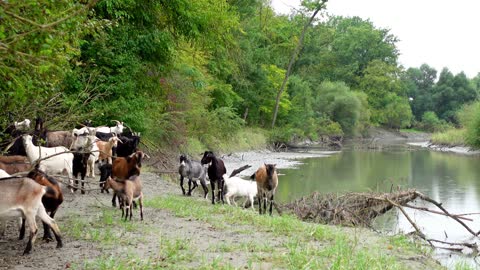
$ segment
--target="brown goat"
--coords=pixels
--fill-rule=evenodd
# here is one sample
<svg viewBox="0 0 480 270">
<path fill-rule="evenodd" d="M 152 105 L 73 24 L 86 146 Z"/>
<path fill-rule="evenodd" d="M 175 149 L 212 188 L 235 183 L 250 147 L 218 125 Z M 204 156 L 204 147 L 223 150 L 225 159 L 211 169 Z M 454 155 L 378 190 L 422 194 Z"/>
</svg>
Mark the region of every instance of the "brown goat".
<svg viewBox="0 0 480 270">
<path fill-rule="evenodd" d="M 51 187 L 45 187 L 26 177 L 15 177 L 11 178 L 3 178 L 0 181 L 0 216 L 13 217 L 17 216 L 26 218 L 30 232 L 29 240 L 23 254 L 29 254 L 35 241 L 38 230 L 35 219 L 36 215 L 51 228 L 52 228 L 57 242 L 57 249 L 63 246 L 59 229 L 54 219 L 47 215 L 45 208 L 42 202 L 42 197 Z"/>
<path fill-rule="evenodd" d="M 21 172 L 26 172 L 30 170 L 31 168 L 31 164 L 29 163 L 6 163 L 0 162 L 0 168 L 9 174 L 13 174 Z"/>
<path fill-rule="evenodd" d="M 96 141 L 97 146 L 99 150 L 99 156 L 98 160 L 100 161 L 107 160 L 107 163 L 112 164 L 112 148 L 117 146 L 119 139 L 115 136 L 110 138 L 107 142 L 103 141 Z"/>
<path fill-rule="evenodd" d="M 124 181 L 135 175 L 140 175 L 140 171 L 142 166 L 142 161 L 145 157 L 149 158 L 150 157 L 141 151 L 136 151 L 136 152 L 127 157 L 118 157 L 113 161 L 112 168 L 112 177 L 117 181 Z M 112 205 L 116 207 L 116 195 L 114 192 L 112 200 Z"/>
<path fill-rule="evenodd" d="M 259 214 L 266 213 L 267 204 L 267 200 L 271 201 L 270 202 L 269 214 L 272 215 L 272 208 L 274 201 L 274 197 L 276 189 L 278 186 L 278 176 L 275 168 L 276 164 L 264 164 L 250 177 L 256 180 L 257 186 L 257 194 L 259 205 Z M 263 212 L 262 209 L 262 201 L 263 203 Z"/>
<path fill-rule="evenodd" d="M 31 178 L 36 182 L 43 186 L 50 187 L 42 198 L 42 202 L 48 214 L 49 211 L 49 216 L 53 219 L 56 212 L 63 201 L 63 194 L 60 186 L 57 180 L 50 176 L 49 176 L 44 172 L 37 168 L 36 168 L 28 173 L 27 177 Z M 45 223 L 43 223 L 44 229 L 44 234 L 43 239 L 47 241 L 54 239 L 51 236 L 49 226 Z M 22 222 L 22 227 L 20 233 L 20 239 L 22 239 L 25 231 L 25 222 Z"/>
<path fill-rule="evenodd" d="M 122 219 L 125 213 L 125 222 L 129 216 L 130 220 L 132 219 L 133 207 L 133 201 L 138 199 L 140 210 L 140 217 L 143 222 L 143 200 L 142 183 L 138 175 L 134 175 L 127 180 L 122 182 L 113 180 L 110 176 L 106 181 L 105 188 L 106 189 L 112 188 L 119 198 L 119 203 L 122 210 Z M 130 215 L 128 214 L 130 210 Z"/>
<path fill-rule="evenodd" d="M 14 155 L 12 156 L 0 156 L 0 162 L 7 163 L 24 163 L 28 162 L 28 158 L 25 156 L 18 155 Z"/>
</svg>

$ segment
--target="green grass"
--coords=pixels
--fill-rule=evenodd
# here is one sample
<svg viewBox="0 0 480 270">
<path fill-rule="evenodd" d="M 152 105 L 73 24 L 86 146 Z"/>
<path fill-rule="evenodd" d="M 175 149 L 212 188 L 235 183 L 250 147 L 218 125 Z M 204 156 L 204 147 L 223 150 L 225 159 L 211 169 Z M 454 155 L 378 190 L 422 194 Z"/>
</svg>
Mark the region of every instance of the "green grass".
<svg viewBox="0 0 480 270">
<path fill-rule="evenodd" d="M 89 218 L 81 217 L 75 214 L 69 214 L 67 219 L 65 221 L 65 226 L 70 229 L 65 231 L 66 234 L 74 239 L 91 241 L 99 243 L 105 246 L 111 246 L 118 243 L 123 244 L 133 244 L 142 240 L 142 238 L 138 238 L 122 237 L 127 234 L 134 232 L 145 226 L 144 225 L 131 222 L 126 222 L 121 219 L 120 210 L 111 208 L 113 209 L 103 209 L 95 216 Z"/>
<path fill-rule="evenodd" d="M 465 141 L 466 131 L 465 129 L 449 129 L 449 130 L 432 134 L 432 140 L 431 138 L 432 143 L 437 145 L 456 146 L 465 145 Z"/>
<path fill-rule="evenodd" d="M 419 247 L 403 238 L 394 236 L 388 243 L 361 243 L 356 233 L 349 233 L 330 226 L 302 222 L 290 215 L 276 216 L 261 216 L 256 212 L 226 205 L 212 205 L 208 202 L 203 200 L 192 202 L 192 198 L 172 196 L 154 198 L 146 201 L 145 205 L 152 208 L 167 209 L 173 212 L 177 217 L 189 218 L 208 223 L 217 230 L 241 228 L 237 231 L 245 233 L 245 227 L 252 229 L 262 233 L 267 233 L 266 237 L 275 237 L 282 240 L 283 244 L 278 243 L 273 247 L 275 240 L 270 239 L 265 243 L 270 243 L 270 247 L 266 245 L 257 247 L 253 242 L 240 245 L 232 245 L 222 244 L 211 246 L 210 250 L 221 252 L 245 251 L 251 253 L 249 262 L 253 264 L 260 262 L 267 262 L 279 267 L 290 269 L 403 269 L 408 268 L 399 262 L 391 254 L 388 247 L 393 246 L 396 251 L 400 250 L 413 253 L 418 251 Z M 195 207 L 188 207 L 194 202 Z"/>
<path fill-rule="evenodd" d="M 411 133 L 424 133 L 426 132 L 421 130 L 415 129 L 400 129 L 400 132 Z"/>
<path fill-rule="evenodd" d="M 245 263 L 244 267 L 253 268 L 261 268 L 265 265 L 269 268 L 298 269 L 406 269 L 409 262 L 402 262 L 393 254 L 400 253 L 404 258 L 427 253 L 423 248 L 404 236 L 382 238 L 369 236 L 366 229 L 349 229 L 303 222 L 290 215 L 276 216 L 260 215 L 255 211 L 227 205 L 212 205 L 209 201 L 196 198 L 167 195 L 146 200 L 144 205 L 152 211 L 155 209 L 168 210 L 175 216 L 204 222 L 206 227 L 212 228 L 220 234 L 238 234 L 240 241 L 229 238 L 211 244 L 200 251 L 195 241 L 184 237 L 172 236 L 161 231 L 158 227 L 138 222 L 126 222 L 122 220 L 118 209 L 102 207 L 98 214 L 88 217 L 82 217 L 72 214 L 68 215 L 65 226 L 70 229 L 65 232 L 72 238 L 96 243 L 105 255 L 79 264 L 73 264 L 73 268 L 82 269 L 234 269 L 229 258 L 241 254 Z M 147 254 L 139 253 L 136 247 L 142 243 L 148 243 L 152 247 Z M 118 246 L 124 247 L 120 253 L 116 251 Z M 158 243 L 153 242 L 157 237 Z"/>
</svg>

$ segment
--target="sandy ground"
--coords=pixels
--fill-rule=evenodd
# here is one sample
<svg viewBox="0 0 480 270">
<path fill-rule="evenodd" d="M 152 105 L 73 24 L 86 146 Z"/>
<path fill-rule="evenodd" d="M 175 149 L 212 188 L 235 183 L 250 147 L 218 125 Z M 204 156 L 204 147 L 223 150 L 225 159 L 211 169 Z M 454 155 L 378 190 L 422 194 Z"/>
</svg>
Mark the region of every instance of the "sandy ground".
<svg viewBox="0 0 480 270">
<path fill-rule="evenodd" d="M 250 256 L 249 252 L 230 251 L 222 252 L 211 248 L 220 243 L 227 245 L 256 244 L 262 244 L 266 237 L 269 245 L 281 249 L 284 245 L 285 240 L 268 233 L 259 234 L 250 228 L 228 228 L 220 230 L 213 227 L 210 224 L 189 218 L 176 217 L 169 210 L 145 208 L 144 213 L 145 217 L 144 224 L 153 228 L 144 234 L 125 236 L 127 237 L 144 239 L 140 241 L 135 241 L 127 245 L 120 245 L 106 248 L 94 242 L 86 240 L 75 240 L 68 236 L 64 237 L 64 246 L 61 250 L 55 248 L 56 242 L 48 243 L 42 240 L 43 228 L 40 229 L 32 254 L 26 256 L 22 256 L 27 240 L 17 240 L 18 231 L 13 222 L 9 223 L 6 236 L 0 239 L 0 269 L 13 269 L 17 270 L 38 269 L 67 269 L 74 265 L 81 265 L 86 261 L 93 260 L 101 256 L 110 255 L 120 256 L 126 252 L 133 250 L 142 259 L 159 253 L 159 239 L 186 239 L 196 252 L 208 260 L 212 260 L 220 256 L 237 268 L 246 268 Z M 336 153 L 319 151 L 300 153 L 276 153 L 265 151 L 251 152 L 237 153 L 223 156 L 228 172 L 247 164 L 251 165 L 251 168 L 242 172 L 241 176 L 249 176 L 263 163 L 275 163 L 280 169 L 298 165 L 301 158 L 326 156 Z M 65 201 L 61 206 L 55 218 L 63 232 L 67 232 L 66 220 L 71 215 L 77 215 L 86 220 L 98 218 L 98 213 L 105 209 L 111 209 L 111 195 L 102 194 L 97 190 L 84 195 L 65 192 Z M 152 172 L 142 172 L 145 198 L 168 195 L 181 196 L 181 191 L 177 182 L 173 183 Z M 423 261 L 428 260 L 431 264 L 431 260 L 420 255 L 401 259 L 410 263 L 413 269 L 420 269 L 425 267 Z M 272 269 L 268 261 L 254 267 L 256 269 Z M 379 238 L 374 233 L 366 230 L 360 235 Z M 194 195 L 199 201 L 202 193 L 198 188 Z M 134 222 L 138 222 L 138 209 L 134 214 Z M 194 207 L 196 201 L 192 199 L 192 205 L 185 207 Z M 195 266 L 182 265 L 182 267 L 195 268 Z M 99 181 L 97 176 L 93 183 Z M 344 230 L 353 230 L 346 228 L 338 228 Z"/>
<path fill-rule="evenodd" d="M 18 231 L 16 221 L 9 221 L 5 237 L 0 237 L 0 269 L 16 269 L 21 270 L 32 269 L 65 269 L 74 264 L 81 264 L 85 261 L 94 259 L 105 254 L 114 254 L 123 250 L 104 250 L 94 243 L 89 241 L 75 240 L 64 236 L 64 247 L 60 249 L 55 248 L 56 242 L 46 242 L 42 239 L 43 229 L 41 222 L 37 219 L 39 230 L 32 254 L 26 256 L 22 255 L 28 236 L 28 230 L 24 240 L 18 240 Z M 171 212 L 157 209 L 150 209 L 146 208 L 144 212 L 145 217 L 144 224 L 157 226 L 158 230 L 152 233 L 157 234 L 151 237 L 154 241 L 135 247 L 140 254 L 156 254 L 158 247 L 158 237 L 164 234 L 168 234 L 170 238 L 181 237 L 186 237 L 208 256 L 214 257 L 219 254 L 208 254 L 213 241 L 220 241 L 235 243 L 250 242 L 263 237 L 247 237 L 235 231 L 229 231 L 219 232 L 214 230 L 207 224 L 198 221 L 175 217 Z M 239 175 L 250 176 L 263 162 L 270 163 L 276 163 L 279 168 L 293 167 L 299 164 L 298 158 L 325 156 L 334 152 L 292 153 L 275 153 L 266 151 L 237 153 L 224 157 L 228 173 L 235 169 L 247 164 L 252 165 L 250 169 L 244 171 Z M 70 229 L 63 225 L 67 215 L 77 215 L 87 218 L 95 218 L 101 208 L 111 208 L 111 194 L 102 194 L 97 190 L 85 195 L 77 193 L 73 194 L 64 188 L 65 201 L 60 207 L 55 218 L 62 231 L 66 232 Z M 181 195 L 179 184 L 167 181 L 157 174 L 147 172 L 142 174 L 145 197 L 162 196 L 168 194 Z M 241 254 L 232 254 L 228 257 L 232 264 L 238 266 L 245 265 L 247 259 Z M 272 236 L 270 240 L 271 245 L 280 245 L 282 241 Z M 98 176 L 94 179 L 86 179 L 92 182 L 92 187 L 96 188 Z M 201 197 L 200 193 L 198 188 L 194 196 Z M 138 217 L 138 212 L 134 211 L 134 219 Z"/>
</svg>

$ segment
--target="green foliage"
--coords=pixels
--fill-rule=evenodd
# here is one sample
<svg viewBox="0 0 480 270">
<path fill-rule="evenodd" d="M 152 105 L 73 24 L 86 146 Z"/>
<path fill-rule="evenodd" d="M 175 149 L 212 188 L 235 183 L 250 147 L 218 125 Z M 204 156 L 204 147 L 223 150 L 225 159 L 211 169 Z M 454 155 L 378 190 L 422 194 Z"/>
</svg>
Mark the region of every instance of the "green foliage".
<svg viewBox="0 0 480 270">
<path fill-rule="evenodd" d="M 350 89 L 345 83 L 339 82 L 324 82 L 319 87 L 316 93 L 315 98 L 314 109 L 316 114 L 321 116 L 330 118 L 333 121 L 339 123 L 344 133 L 348 135 L 354 135 L 356 132 L 360 122 L 361 113 L 364 108 L 359 96 L 352 91 Z"/>
<path fill-rule="evenodd" d="M 344 133 L 339 123 L 333 121 L 328 118 L 320 118 L 318 122 L 318 134 L 320 135 L 333 136 L 342 136 L 345 134 Z"/>
<path fill-rule="evenodd" d="M 464 73 L 460 73 L 454 76 L 447 68 L 444 68 L 440 74 L 439 79 L 433 90 L 433 94 L 432 98 L 435 111 L 440 118 L 448 121 L 457 124 L 457 120 L 455 114 L 459 107 L 466 103 L 474 101 L 479 95 L 469 82 Z"/>
<path fill-rule="evenodd" d="M 381 122 L 391 128 L 398 129 L 406 127 L 411 125 L 411 122 L 413 117 L 410 106 L 409 107 L 408 101 L 404 98 L 399 97 L 394 94 L 391 94 L 387 97 L 392 100 L 386 105 L 384 113 L 384 122 Z"/>
<path fill-rule="evenodd" d="M 459 118 L 462 125 L 466 128 L 465 137 L 465 142 L 469 145 L 475 148 L 480 148 L 480 102 L 476 102 L 474 103 L 463 107 L 458 114 L 458 118 Z"/>
<path fill-rule="evenodd" d="M 422 119 L 422 126 L 426 131 L 433 132 L 442 131 L 446 129 L 446 124 L 444 120 L 440 120 L 435 113 L 436 112 L 428 111 L 423 114 Z"/>
</svg>

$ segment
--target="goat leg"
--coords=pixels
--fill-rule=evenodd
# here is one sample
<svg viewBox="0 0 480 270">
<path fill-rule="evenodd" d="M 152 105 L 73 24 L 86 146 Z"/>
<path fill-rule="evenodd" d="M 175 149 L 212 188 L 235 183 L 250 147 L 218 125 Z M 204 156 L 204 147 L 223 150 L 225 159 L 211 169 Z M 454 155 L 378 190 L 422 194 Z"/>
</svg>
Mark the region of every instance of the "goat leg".
<svg viewBox="0 0 480 270">
<path fill-rule="evenodd" d="M 25 224 L 26 220 L 25 218 L 21 218 L 21 224 L 20 229 L 19 240 L 23 240 L 24 239 L 25 231 Z"/>
<path fill-rule="evenodd" d="M 43 222 L 44 232 L 43 240 L 44 240 L 48 242 L 53 240 L 52 235 L 51 237 L 50 227 L 47 223 Z M 51 211 L 50 216 L 53 219 L 56 212 L 57 211 Z"/>
<path fill-rule="evenodd" d="M 200 180 L 201 184 L 204 191 L 204 197 L 206 200 L 208 193 L 208 188 L 206 184 L 206 182 L 204 178 L 203 178 L 201 179 Z"/>
<path fill-rule="evenodd" d="M 139 201 L 140 213 L 141 221 L 143 221 L 143 195 L 142 193 L 139 199 Z"/>
<path fill-rule="evenodd" d="M 184 177 L 182 175 L 180 179 L 180 185 L 184 196 L 186 194 L 185 190 L 183 186 Z"/>
<path fill-rule="evenodd" d="M 274 200 L 274 195 L 273 192 L 270 198 L 270 204 L 269 213 L 271 217 L 272 215 L 272 208 Z"/>
<path fill-rule="evenodd" d="M 261 216 L 262 212 L 262 197 L 259 193 L 258 199 L 259 209 L 259 213 Z"/>
<path fill-rule="evenodd" d="M 226 203 L 224 201 L 224 191 L 225 187 L 223 179 L 221 179 L 219 183 L 219 193 L 220 199 L 222 202 L 222 204 Z"/>
<path fill-rule="evenodd" d="M 113 192 L 112 202 L 112 206 L 115 207 L 116 207 L 116 194 L 117 193 Z M 121 208 L 120 198 L 119 199 L 119 204 Z"/>
<path fill-rule="evenodd" d="M 192 190 L 193 190 L 191 186 L 192 184 L 192 180 L 190 179 L 188 179 L 188 191 L 187 196 L 191 196 L 191 194 Z"/>
<path fill-rule="evenodd" d="M 215 204 L 215 182 L 212 178 L 210 181 L 211 185 L 212 195 L 212 204 Z"/>
</svg>

